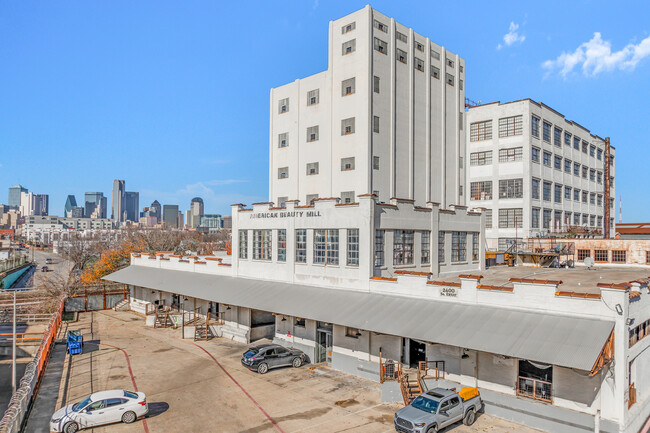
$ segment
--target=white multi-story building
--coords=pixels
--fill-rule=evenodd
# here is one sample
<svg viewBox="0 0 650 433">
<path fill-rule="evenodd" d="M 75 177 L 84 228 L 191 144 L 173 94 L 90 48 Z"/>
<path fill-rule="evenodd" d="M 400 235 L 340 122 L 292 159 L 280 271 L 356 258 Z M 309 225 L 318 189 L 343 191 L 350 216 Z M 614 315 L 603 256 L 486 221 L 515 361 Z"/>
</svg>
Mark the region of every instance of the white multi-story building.
<svg viewBox="0 0 650 433">
<path fill-rule="evenodd" d="M 308 205 L 313 198 L 340 197 L 343 202 L 354 202 L 359 194 L 375 193 L 383 203 L 393 198 L 411 199 L 421 206 L 430 201 L 440 203 L 442 207 L 465 204 L 463 158 L 465 149 L 464 118 L 464 60 L 409 28 L 367 6 L 361 10 L 329 23 L 328 70 L 271 90 L 269 197 L 278 205 L 288 200 L 297 200 Z"/>
<path fill-rule="evenodd" d="M 466 184 L 469 208 L 486 208 L 486 237 L 491 247 L 505 248 L 517 239 L 563 234 L 569 232 L 601 235 L 603 230 L 605 206 L 609 205 L 612 212 L 615 194 L 614 183 L 614 148 L 610 145 L 610 203 L 605 203 L 605 171 L 606 147 L 603 139 L 544 104 L 527 99 L 506 103 L 495 103 L 470 107 L 467 113 L 467 158 L 468 166 Z M 614 222 L 613 215 L 609 220 L 613 234 Z"/>
<path fill-rule="evenodd" d="M 89 218 L 66 218 L 54 216 L 27 216 L 17 233 L 27 240 L 46 244 L 50 244 L 58 240 L 66 238 L 70 234 L 76 232 L 94 231 L 101 232 L 113 229 L 113 221 L 109 219 Z"/>
</svg>

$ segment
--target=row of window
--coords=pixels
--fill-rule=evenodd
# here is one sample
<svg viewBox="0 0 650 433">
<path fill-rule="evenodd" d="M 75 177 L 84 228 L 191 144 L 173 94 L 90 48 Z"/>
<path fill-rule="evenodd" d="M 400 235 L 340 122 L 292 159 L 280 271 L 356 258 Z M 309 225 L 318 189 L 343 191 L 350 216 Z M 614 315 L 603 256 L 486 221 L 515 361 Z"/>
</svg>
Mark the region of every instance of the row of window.
<svg viewBox="0 0 650 433">
<path fill-rule="evenodd" d="M 540 182 L 542 185 L 542 199 L 545 201 L 553 201 L 556 203 L 562 203 L 562 198 L 568 201 L 572 200 L 578 202 L 587 203 L 594 205 L 603 206 L 603 195 L 592 192 L 582 191 L 580 189 L 562 185 L 558 183 L 553 184 L 551 181 L 540 181 L 540 179 L 533 178 L 531 185 L 531 197 L 534 199 L 540 199 Z"/>
<path fill-rule="evenodd" d="M 603 175 L 601 171 L 582 165 L 577 162 L 572 162 L 569 158 L 564 158 L 558 155 L 553 155 L 551 152 L 543 151 L 543 165 L 553 168 L 560 171 L 564 170 L 565 173 L 574 175 L 601 184 L 603 180 Z M 533 162 L 540 163 L 540 149 L 536 147 L 532 147 L 531 152 L 531 158 Z M 610 184 L 613 188 L 614 178 L 613 175 L 610 179 Z"/>
<path fill-rule="evenodd" d="M 409 265 L 414 263 L 414 242 L 415 230 L 393 230 L 393 265 Z M 449 232 L 451 235 L 451 263 L 467 262 L 467 232 Z M 385 230 L 376 230 L 375 235 L 374 266 L 381 267 L 385 265 Z M 430 231 L 420 231 L 421 240 L 420 264 L 425 265 L 430 264 Z M 438 263 L 444 263 L 445 259 L 445 240 L 447 232 L 440 231 L 438 238 Z M 479 256 L 479 233 L 469 233 L 472 237 L 472 246 L 471 257 L 472 261 L 477 261 Z"/>
<path fill-rule="evenodd" d="M 359 266 L 359 229 L 313 229 L 313 264 L 339 265 L 339 235 L 342 231 L 347 245 L 345 262 L 347 266 Z M 260 230 L 252 230 L 252 252 L 251 256 L 253 260 L 273 261 L 272 229 L 262 229 Z M 295 234 L 295 263 L 307 263 L 307 229 L 296 229 Z M 276 261 L 284 263 L 287 259 L 287 229 L 277 229 Z M 248 248 L 248 236 L 249 230 L 239 230 L 239 259 L 248 259 L 249 255 Z"/>
<path fill-rule="evenodd" d="M 610 259 L 610 250 L 598 250 L 600 249 L 593 250 L 593 256 L 591 250 L 587 249 L 577 249 L 577 261 L 584 261 L 588 257 L 592 257 L 595 262 L 604 263 L 612 262 L 613 263 L 626 263 L 627 251 L 623 250 L 611 250 L 611 260 Z"/>
<path fill-rule="evenodd" d="M 547 229 L 559 229 L 564 226 L 579 225 L 594 227 L 602 227 L 603 223 L 603 217 L 599 216 L 567 211 L 565 212 L 558 210 L 553 211 L 549 209 L 542 209 L 533 207 L 531 213 L 531 228 L 540 228 L 540 215 L 542 218 L 542 228 Z"/>
<path fill-rule="evenodd" d="M 498 133 L 500 138 L 509 137 L 511 136 L 522 135 L 522 115 L 507 117 L 498 119 Z M 475 122 L 470 124 L 470 142 L 488 140 L 492 140 L 492 120 L 487 120 L 485 121 Z"/>
<path fill-rule="evenodd" d="M 644 338 L 650 334 L 650 319 L 641 323 L 635 327 L 629 330 L 629 347 L 631 347 L 639 341 Z M 646 252 L 649 254 L 650 256 L 650 252 Z"/>
<path fill-rule="evenodd" d="M 351 171 L 355 169 L 355 157 L 349 157 L 345 158 L 341 158 L 341 171 Z M 319 172 L 319 162 L 314 162 L 312 163 L 307 163 L 306 168 L 306 175 L 317 175 Z M 278 170 L 278 179 L 285 179 L 289 178 L 289 167 L 279 167 Z M 378 166 L 378 160 L 377 163 Z"/>
<path fill-rule="evenodd" d="M 342 191 L 341 194 L 341 203 L 354 203 L 356 198 L 355 191 Z M 313 205 L 315 200 L 319 198 L 319 194 L 306 194 L 306 203 L 309 205 Z M 286 196 L 282 196 L 277 198 L 277 206 L 284 207 L 286 202 L 290 199 Z M 376 195 L 378 195 L 378 191 L 375 191 Z"/>
<path fill-rule="evenodd" d="M 572 134 L 563 130 L 557 126 L 553 126 L 550 122 L 541 119 L 533 114 L 531 121 L 531 135 L 535 137 L 539 138 L 540 134 L 539 127 L 541 121 L 542 125 L 542 140 L 550 144 L 552 140 L 553 145 L 561 148 L 562 144 L 568 146 L 572 146 L 576 150 L 581 150 L 584 154 L 588 154 L 592 157 L 596 157 L 598 160 L 602 160 L 603 156 L 603 150 L 589 143 L 577 136 L 572 136 Z"/>
</svg>

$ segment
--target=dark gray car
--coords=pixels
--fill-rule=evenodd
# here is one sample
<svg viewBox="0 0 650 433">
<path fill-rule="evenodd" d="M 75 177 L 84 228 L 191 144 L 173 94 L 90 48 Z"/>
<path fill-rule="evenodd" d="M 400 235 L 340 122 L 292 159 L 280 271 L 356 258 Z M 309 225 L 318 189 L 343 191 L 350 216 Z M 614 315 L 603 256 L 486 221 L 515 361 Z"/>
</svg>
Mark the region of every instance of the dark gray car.
<svg viewBox="0 0 650 433">
<path fill-rule="evenodd" d="M 288 348 L 275 344 L 262 344 L 264 345 L 252 346 L 243 354 L 241 361 L 244 366 L 253 371 L 259 372 L 261 374 L 265 374 L 269 369 L 286 366 L 300 367 L 306 360 L 306 355 L 298 349 Z"/>
</svg>

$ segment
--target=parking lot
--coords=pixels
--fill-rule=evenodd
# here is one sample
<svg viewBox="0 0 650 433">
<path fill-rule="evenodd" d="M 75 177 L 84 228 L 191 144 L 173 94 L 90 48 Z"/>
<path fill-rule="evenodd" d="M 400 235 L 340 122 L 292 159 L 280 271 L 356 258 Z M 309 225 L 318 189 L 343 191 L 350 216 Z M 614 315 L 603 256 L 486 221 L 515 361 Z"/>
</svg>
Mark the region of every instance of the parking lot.
<svg viewBox="0 0 650 433">
<path fill-rule="evenodd" d="M 179 339 L 179 330 L 146 328 L 142 317 L 130 312 L 101 311 L 80 314 L 79 321 L 69 324 L 69 329 L 81 329 L 84 336 L 84 351 L 82 355 L 66 356 L 63 344 L 57 345 L 26 428 L 27 432 L 47 432 L 50 415 L 59 407 L 75 402 L 95 391 L 119 388 L 146 392 L 151 412 L 145 420 L 128 425 L 121 424 L 95 428 L 93 432 L 170 432 L 174 431 L 247 432 L 393 432 L 392 416 L 400 406 L 380 403 L 379 384 L 344 374 L 323 366 L 304 366 L 298 369 L 289 368 L 273 370 L 264 376 L 251 372 L 241 367 L 240 356 L 247 346 L 224 339 L 216 339 L 206 342 Z M 464 432 L 531 432 L 538 431 L 482 414 L 471 428 L 458 424 L 443 431 Z"/>
</svg>

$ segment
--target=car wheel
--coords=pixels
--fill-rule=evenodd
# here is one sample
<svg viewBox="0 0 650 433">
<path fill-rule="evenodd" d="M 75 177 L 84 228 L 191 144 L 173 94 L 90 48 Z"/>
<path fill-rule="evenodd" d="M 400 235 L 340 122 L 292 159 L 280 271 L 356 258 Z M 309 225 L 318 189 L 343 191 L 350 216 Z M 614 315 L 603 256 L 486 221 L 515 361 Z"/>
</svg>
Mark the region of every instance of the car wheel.
<svg viewBox="0 0 650 433">
<path fill-rule="evenodd" d="M 75 422 L 68 422 L 68 423 L 64 425 L 63 431 L 66 433 L 76 433 L 79 429 L 79 427 L 77 423 Z"/>
<path fill-rule="evenodd" d="M 134 422 L 137 418 L 136 414 L 134 412 L 130 411 L 127 411 L 129 412 L 125 412 L 122 416 L 121 419 L 123 423 L 130 423 Z"/>
<path fill-rule="evenodd" d="M 475 410 L 473 409 L 469 409 L 471 410 L 468 410 L 463 420 L 463 423 L 468 426 L 470 426 L 474 423 L 475 419 Z"/>
<path fill-rule="evenodd" d="M 261 363 L 258 367 L 258 373 L 260 374 L 264 374 L 268 372 L 268 365 L 265 363 Z"/>
<path fill-rule="evenodd" d="M 302 365 L 302 361 L 301 358 L 297 357 L 295 359 L 294 357 L 292 364 L 294 368 L 298 368 Z"/>
<path fill-rule="evenodd" d="M 427 429 L 426 433 L 437 433 L 438 431 L 438 429 L 436 425 L 431 426 L 429 429 Z"/>
</svg>

